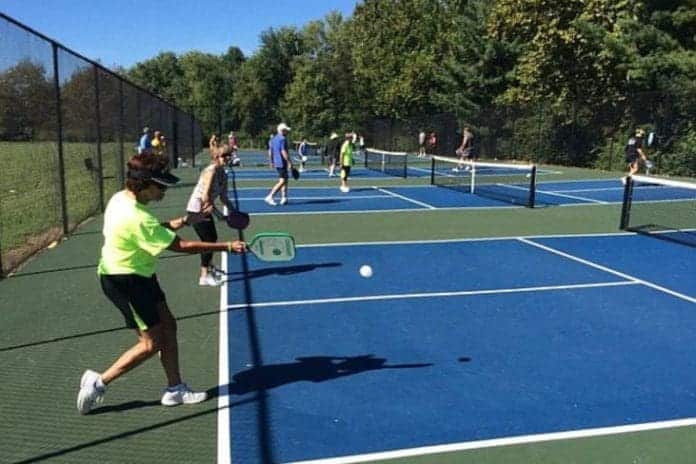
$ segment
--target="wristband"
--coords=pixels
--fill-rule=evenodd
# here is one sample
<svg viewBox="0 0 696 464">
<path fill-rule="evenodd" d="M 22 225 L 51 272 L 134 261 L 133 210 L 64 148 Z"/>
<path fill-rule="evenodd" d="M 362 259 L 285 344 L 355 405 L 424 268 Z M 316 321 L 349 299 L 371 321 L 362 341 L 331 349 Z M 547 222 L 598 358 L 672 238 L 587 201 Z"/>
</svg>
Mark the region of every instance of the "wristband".
<svg viewBox="0 0 696 464">
<path fill-rule="evenodd" d="M 227 245 L 227 249 L 229 253 L 233 253 L 232 246 L 232 242 L 228 242 Z"/>
</svg>

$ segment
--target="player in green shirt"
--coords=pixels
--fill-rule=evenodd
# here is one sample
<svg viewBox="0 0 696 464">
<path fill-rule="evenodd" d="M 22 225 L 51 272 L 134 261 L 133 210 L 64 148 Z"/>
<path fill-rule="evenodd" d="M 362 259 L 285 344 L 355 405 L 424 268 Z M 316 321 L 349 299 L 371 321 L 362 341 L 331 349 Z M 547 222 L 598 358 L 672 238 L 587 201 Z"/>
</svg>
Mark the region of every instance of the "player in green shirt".
<svg viewBox="0 0 696 464">
<path fill-rule="evenodd" d="M 105 211 L 103 233 L 104 239 L 98 271 L 103 292 L 123 315 L 126 326 L 135 330 L 138 342 L 125 352 L 107 369 L 100 373 L 90 370 L 85 371 L 81 379 L 77 402 L 79 413 L 86 414 L 101 400 L 108 384 L 159 352 L 168 385 L 160 401 L 165 406 L 197 403 L 206 400 L 206 392 L 195 393 L 182 381 L 179 368 L 176 321 L 169 308 L 155 273 L 157 258 L 164 250 L 194 254 L 211 251 L 228 251 L 243 254 L 246 246 L 244 242 L 238 241 L 219 243 L 181 240 L 174 231 L 203 219 L 205 211 L 161 223 L 146 207 L 149 202 L 162 200 L 168 186 L 174 185 L 179 179 L 163 170 L 164 166 L 159 158 L 145 155 L 136 155 L 129 160 L 126 187 L 111 198 Z"/>
<path fill-rule="evenodd" d="M 354 142 L 353 144 L 354 133 L 347 133 L 344 141 L 340 149 L 341 180 L 340 192 L 346 193 L 350 191 L 348 184 L 348 180 L 353 162 Z"/>
</svg>

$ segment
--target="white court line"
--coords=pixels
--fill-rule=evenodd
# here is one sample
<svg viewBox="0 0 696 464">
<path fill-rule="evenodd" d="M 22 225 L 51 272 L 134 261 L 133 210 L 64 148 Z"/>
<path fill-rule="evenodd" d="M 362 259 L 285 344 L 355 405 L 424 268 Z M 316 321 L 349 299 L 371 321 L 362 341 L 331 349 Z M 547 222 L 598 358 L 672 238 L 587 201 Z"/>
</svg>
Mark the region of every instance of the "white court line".
<svg viewBox="0 0 696 464">
<path fill-rule="evenodd" d="M 548 246 L 543 245 L 524 238 L 519 238 L 519 241 L 569 259 L 620 277 L 649 287 L 659 291 L 692 303 L 696 303 L 696 298 L 680 293 L 658 285 L 618 271 L 582 258 L 566 253 Z"/>
<path fill-rule="evenodd" d="M 541 434 L 509 437 L 485 440 L 438 445 L 357 455 L 291 462 L 287 464 L 353 464 L 401 458 L 421 456 L 497 447 L 534 443 L 614 435 L 692 426 L 696 425 L 696 418 L 686 418 L 674 420 L 587 429 Z"/>
<path fill-rule="evenodd" d="M 254 303 L 250 305 L 245 303 L 228 305 L 226 309 L 256 308 L 286 306 L 307 305 L 335 303 L 374 301 L 419 298 L 448 297 L 505 294 L 517 293 L 579 289 L 609 287 L 631 285 L 635 285 L 640 282 L 631 281 L 627 281 L 561 285 L 513 288 L 503 289 L 473 290 L 446 292 L 412 293 L 408 294 L 394 294 L 376 295 L 353 297 L 343 297 L 319 299 L 278 301 Z"/>
<path fill-rule="evenodd" d="M 231 461 L 231 455 L 230 432 L 231 427 L 230 420 L 229 395 L 228 324 L 228 313 L 226 309 L 228 304 L 228 285 L 226 281 L 221 287 L 220 301 L 219 330 L 219 351 L 218 398 L 217 431 L 217 464 L 229 464 Z M 227 270 L 228 252 L 222 252 L 221 257 L 222 263 L 221 268 L 226 276 Z"/>
<path fill-rule="evenodd" d="M 582 189 L 557 190 L 552 190 L 552 192 L 557 193 L 571 193 L 594 192 L 613 191 L 618 190 L 623 191 L 626 187 L 620 186 L 618 187 L 592 188 Z"/>
<path fill-rule="evenodd" d="M 533 239 L 556 238 L 579 238 L 637 236 L 640 234 L 632 232 L 623 232 L 601 233 L 558 234 L 543 235 L 517 236 L 483 237 L 479 237 L 454 239 L 438 239 L 416 240 L 392 241 L 354 242 L 334 242 L 326 243 L 304 244 L 295 245 L 298 248 L 331 247 L 351 246 L 388 245 L 430 244 L 493 241 L 504 241 L 519 240 L 520 238 Z"/>
<path fill-rule="evenodd" d="M 437 208 L 424 202 L 418 201 L 402 195 L 395 193 L 383 188 L 376 187 L 375 185 L 371 187 L 376 190 L 386 194 L 412 203 L 430 209 L 437 209 Z"/>
<path fill-rule="evenodd" d="M 593 203 L 602 204 L 609 204 L 609 202 L 603 201 L 598 200 L 585 197 L 564 194 L 551 191 L 542 190 L 537 188 L 536 191 L 538 193 L 542 193 L 547 195 L 556 196 L 573 199 L 585 201 Z"/>
<path fill-rule="evenodd" d="M 350 200 L 363 199 L 386 198 L 390 198 L 391 196 L 386 194 L 384 195 L 368 195 L 370 194 L 363 195 L 359 193 L 354 194 L 356 195 L 349 195 L 351 196 L 345 194 L 341 195 L 330 196 L 294 196 L 290 194 L 288 196 L 289 201 L 298 200 L 313 200 L 336 199 L 346 199 Z M 263 197 L 239 197 L 239 201 L 243 201 L 247 200 L 252 201 L 265 201 L 265 196 Z M 292 190 L 289 191 L 292 193 Z"/>
</svg>

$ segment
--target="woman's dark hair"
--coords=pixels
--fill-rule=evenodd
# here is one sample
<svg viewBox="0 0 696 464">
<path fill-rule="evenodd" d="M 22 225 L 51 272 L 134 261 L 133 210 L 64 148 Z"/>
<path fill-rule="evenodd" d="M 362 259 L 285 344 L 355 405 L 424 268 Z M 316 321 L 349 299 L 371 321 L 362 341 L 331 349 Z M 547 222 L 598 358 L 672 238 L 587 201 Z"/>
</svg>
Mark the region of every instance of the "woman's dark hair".
<svg viewBox="0 0 696 464">
<path fill-rule="evenodd" d="M 126 188 L 132 192 L 137 193 L 147 188 L 152 182 L 147 175 L 148 172 L 160 171 L 165 167 L 166 161 L 150 154 L 137 154 L 130 158 L 127 165 Z"/>
</svg>

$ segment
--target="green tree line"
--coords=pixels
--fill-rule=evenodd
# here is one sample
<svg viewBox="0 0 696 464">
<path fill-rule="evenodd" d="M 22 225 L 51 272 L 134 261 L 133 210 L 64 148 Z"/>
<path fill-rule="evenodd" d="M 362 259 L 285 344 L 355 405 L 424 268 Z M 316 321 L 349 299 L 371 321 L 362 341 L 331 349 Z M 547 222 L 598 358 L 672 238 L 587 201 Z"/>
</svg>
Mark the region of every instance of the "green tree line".
<svg viewBox="0 0 696 464">
<path fill-rule="evenodd" d="M 179 56 L 164 52 L 127 70 L 130 78 L 197 115 L 207 133 L 237 130 L 259 147 L 281 119 L 293 126 L 293 138 L 324 139 L 331 131 L 366 130 L 371 121 L 424 121 L 444 113 L 474 128 L 482 156 L 532 159 L 536 161 L 585 166 L 622 167 L 622 146 L 637 125 L 657 134 L 654 152 L 664 173 L 696 176 L 696 124 L 696 0 L 365 0 L 357 4 L 350 18 L 335 12 L 303 26 L 268 29 L 261 34 L 259 48 L 249 57 L 232 45 L 222 56 L 192 51 Z M 369 142 L 380 147 L 379 139 Z"/>
</svg>

